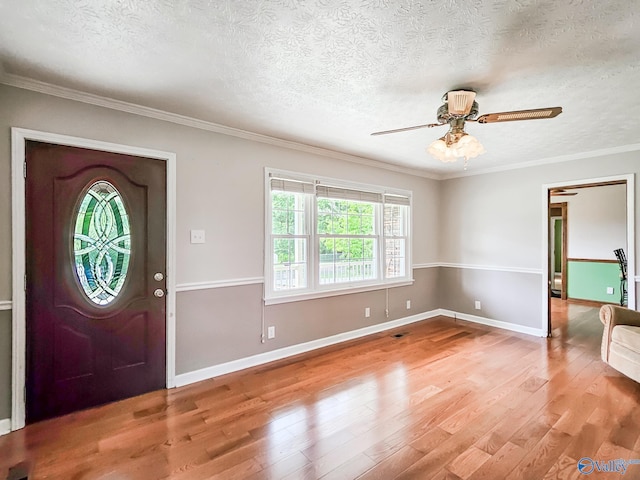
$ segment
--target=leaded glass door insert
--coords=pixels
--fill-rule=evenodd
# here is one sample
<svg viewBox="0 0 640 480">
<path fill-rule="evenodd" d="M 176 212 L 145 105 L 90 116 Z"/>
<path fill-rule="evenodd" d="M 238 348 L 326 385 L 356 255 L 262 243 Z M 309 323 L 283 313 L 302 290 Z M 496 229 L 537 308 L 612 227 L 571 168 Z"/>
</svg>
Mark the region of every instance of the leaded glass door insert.
<svg viewBox="0 0 640 480">
<path fill-rule="evenodd" d="M 83 195 L 76 217 L 73 244 L 75 269 L 79 283 L 88 299 L 98 305 L 107 305 L 118 297 L 126 280 L 131 256 L 131 245 L 129 217 L 121 195 L 115 187 L 107 181 L 99 181 L 90 186 Z"/>
</svg>

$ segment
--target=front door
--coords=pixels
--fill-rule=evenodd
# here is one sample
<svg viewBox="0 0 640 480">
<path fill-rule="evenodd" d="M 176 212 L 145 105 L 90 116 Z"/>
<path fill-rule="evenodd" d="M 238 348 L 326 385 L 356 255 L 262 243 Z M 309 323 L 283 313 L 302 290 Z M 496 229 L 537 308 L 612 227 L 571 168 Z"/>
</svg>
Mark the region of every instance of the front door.
<svg viewBox="0 0 640 480">
<path fill-rule="evenodd" d="M 26 422 L 30 423 L 165 387 L 166 320 L 165 315 L 166 229 L 166 166 L 164 161 L 148 158 L 28 141 L 26 147 Z"/>
</svg>

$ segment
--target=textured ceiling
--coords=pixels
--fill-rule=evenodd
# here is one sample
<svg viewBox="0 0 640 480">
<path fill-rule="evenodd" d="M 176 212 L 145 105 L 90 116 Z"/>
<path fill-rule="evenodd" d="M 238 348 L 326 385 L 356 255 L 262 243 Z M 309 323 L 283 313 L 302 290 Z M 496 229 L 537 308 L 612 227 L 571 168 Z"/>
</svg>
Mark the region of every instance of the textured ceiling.
<svg viewBox="0 0 640 480">
<path fill-rule="evenodd" d="M 467 124 L 466 130 L 480 139 L 488 153 L 470 161 L 470 170 L 481 170 L 640 143 L 640 0 L 569 0 L 557 1 L 441 0 L 435 1 L 383 0 L 2 0 L 0 7 L 0 68 L 6 79 L 27 78 L 253 132 L 325 148 L 445 176 L 461 171 L 463 163 L 443 164 L 426 154 L 428 144 L 446 132 L 445 126 L 371 138 L 370 132 L 433 122 L 444 92 L 462 86 L 475 88 L 481 113 L 562 105 L 564 111 L 558 118 L 496 124 Z"/>
</svg>

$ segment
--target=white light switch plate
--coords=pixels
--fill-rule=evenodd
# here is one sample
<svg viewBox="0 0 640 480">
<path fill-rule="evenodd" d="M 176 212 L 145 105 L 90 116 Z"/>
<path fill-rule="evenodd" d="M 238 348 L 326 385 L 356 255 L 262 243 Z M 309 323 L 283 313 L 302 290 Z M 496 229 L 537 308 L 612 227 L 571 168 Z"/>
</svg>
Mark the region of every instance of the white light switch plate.
<svg viewBox="0 0 640 480">
<path fill-rule="evenodd" d="M 191 230 L 190 233 L 191 243 L 194 244 L 204 244 L 205 242 L 205 231 L 203 230 Z"/>
</svg>

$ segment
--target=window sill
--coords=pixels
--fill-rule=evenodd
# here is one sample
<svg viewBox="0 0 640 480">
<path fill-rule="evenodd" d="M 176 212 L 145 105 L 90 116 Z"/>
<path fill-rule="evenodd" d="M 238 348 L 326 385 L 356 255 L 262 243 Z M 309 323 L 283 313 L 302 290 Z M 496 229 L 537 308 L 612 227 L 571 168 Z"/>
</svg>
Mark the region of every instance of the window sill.
<svg viewBox="0 0 640 480">
<path fill-rule="evenodd" d="M 415 279 L 405 280 L 395 282 L 391 282 L 383 284 L 368 285 L 359 287 L 317 291 L 297 294 L 291 294 L 266 298 L 264 300 L 264 305 L 273 305 L 287 303 L 310 300 L 342 295 L 347 295 L 390 288 L 400 287 L 413 285 Z"/>
</svg>

